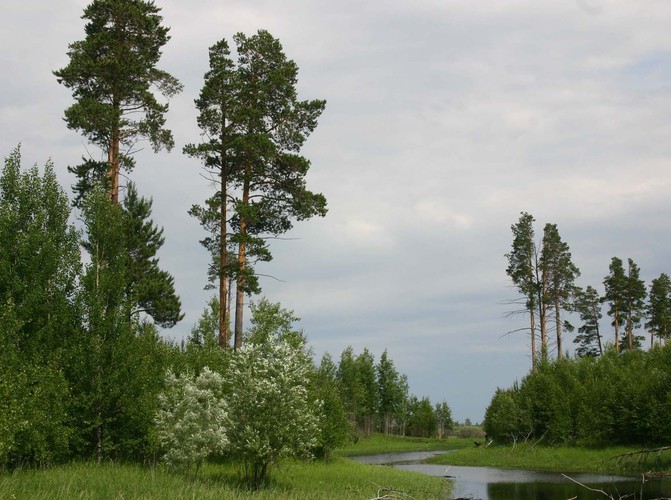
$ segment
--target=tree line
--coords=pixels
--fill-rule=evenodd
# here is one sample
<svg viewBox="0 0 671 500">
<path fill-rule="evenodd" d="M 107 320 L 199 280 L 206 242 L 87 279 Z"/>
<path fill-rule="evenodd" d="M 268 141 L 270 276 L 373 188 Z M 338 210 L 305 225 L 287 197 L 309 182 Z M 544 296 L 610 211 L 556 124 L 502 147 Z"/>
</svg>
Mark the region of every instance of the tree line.
<svg viewBox="0 0 671 500">
<path fill-rule="evenodd" d="M 516 302 L 523 307 L 514 313 L 528 314 L 529 325 L 522 329 L 530 335 L 532 367 L 528 375 L 508 389 L 497 389 L 487 409 L 483 425 L 488 435 L 500 442 L 516 442 L 532 439 L 553 443 L 622 444 L 649 444 L 664 441 L 669 432 L 666 416 L 669 410 L 668 374 L 671 370 L 671 352 L 668 340 L 671 323 L 671 281 L 666 273 L 652 280 L 648 288 L 640 276 L 640 269 L 633 259 L 611 258 L 608 274 L 603 278 L 603 294 L 592 286 L 580 287 L 575 283 L 581 272 L 573 262 L 569 247 L 561 238 L 555 224 L 545 224 L 541 242 L 535 240 L 533 215 L 522 213 L 518 222 L 511 226 L 513 237 L 512 249 L 506 256 L 508 263 L 506 271 L 521 296 Z M 563 355 L 563 335 L 574 332 L 575 357 Z M 604 306 L 612 328 L 612 337 L 606 338 L 601 327 Z M 550 359 L 550 333 L 555 333 L 556 359 Z M 648 351 L 643 350 L 646 340 L 642 327 L 649 333 Z M 570 322 L 577 317 L 580 323 L 577 328 Z"/>
<path fill-rule="evenodd" d="M 586 356 L 560 361 L 543 361 L 518 383 L 507 389 L 497 389 L 486 411 L 483 425 L 487 434 L 500 443 L 519 443 L 525 441 L 542 442 L 546 444 L 565 444 L 609 445 L 614 444 L 655 445 L 667 442 L 671 427 L 668 416 L 671 411 L 671 387 L 668 382 L 671 371 L 671 346 L 656 346 L 647 351 L 633 350 L 617 351 L 614 346 L 608 347 L 600 357 Z"/>
<path fill-rule="evenodd" d="M 513 237 L 512 249 L 506 256 L 508 263 L 506 272 L 521 297 L 513 302 L 523 306 L 512 314 L 523 313 L 529 316 L 529 326 L 522 329 L 530 336 L 532 370 L 548 359 L 551 343 L 550 334 L 555 333 L 556 358 L 561 361 L 564 356 L 564 334 L 576 332 L 575 326 L 566 318 L 566 314 L 579 318 L 580 323 L 573 341 L 576 345 L 575 352 L 577 356 L 599 356 L 603 354 L 607 344 L 613 345 L 616 352 L 643 348 L 645 339 L 640 329 L 645 328 L 649 334 L 651 348 L 656 342 L 667 345 L 671 326 L 671 278 L 665 273 L 652 280 L 648 290 L 640 275 L 640 267 L 629 257 L 626 264 L 618 257 L 612 257 L 609 272 L 603 279 L 604 292 L 600 293 L 591 284 L 582 289 L 575 283 L 581 272 L 573 261 L 568 244 L 562 240 L 556 224 L 545 224 L 541 241 L 536 242 L 533 224 L 535 220 L 529 213 L 522 213 L 518 222 L 511 226 Z M 608 307 L 606 314 L 610 317 L 613 330 L 612 342 L 605 340 L 600 325 L 604 305 Z"/>
<path fill-rule="evenodd" d="M 361 435 L 368 437 L 375 431 L 388 435 L 427 437 L 445 437 L 452 429 L 454 424 L 452 419 L 451 410 L 445 401 L 433 405 L 427 396 L 420 398 L 409 392 L 407 377 L 396 370 L 394 363 L 385 349 L 378 362 L 367 348 L 357 355 L 351 347 L 347 347 L 342 353 L 337 366 L 328 353 L 323 356 L 320 365 L 320 371 L 329 382 L 334 385 L 341 400 L 345 414 L 354 429 Z"/>
</svg>

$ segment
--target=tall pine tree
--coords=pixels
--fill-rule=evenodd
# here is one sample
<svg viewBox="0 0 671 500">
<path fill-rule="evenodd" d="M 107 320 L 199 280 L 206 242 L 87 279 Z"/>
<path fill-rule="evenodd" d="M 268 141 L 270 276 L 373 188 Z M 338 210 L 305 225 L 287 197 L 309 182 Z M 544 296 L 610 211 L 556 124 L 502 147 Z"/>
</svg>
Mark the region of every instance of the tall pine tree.
<svg viewBox="0 0 671 500">
<path fill-rule="evenodd" d="M 91 179 L 105 171 L 106 183 L 110 199 L 116 204 L 119 200 L 119 175 L 122 168 L 129 170 L 135 165 L 131 155 L 138 140 L 148 140 L 156 152 L 163 148 L 171 149 L 174 143 L 171 132 L 165 128 L 165 116 L 169 104 L 160 102 L 152 91 L 154 87 L 166 100 L 181 91 L 182 87 L 178 80 L 166 72 L 157 68 L 162 48 L 169 39 L 167 27 L 163 26 L 159 8 L 152 1 L 138 0 L 94 0 L 85 9 L 82 17 L 86 22 L 84 39 L 70 44 L 68 54 L 70 60 L 68 66 L 53 72 L 59 82 L 71 90 L 76 102 L 65 111 L 65 119 L 69 128 L 80 131 L 91 142 L 101 148 L 108 158 L 105 163 L 85 160 L 83 164 L 71 170 L 80 177 L 79 189 L 87 190 L 93 183 Z"/>
<path fill-rule="evenodd" d="M 666 273 L 662 273 L 658 278 L 652 280 L 649 295 L 649 303 L 647 309 L 647 313 L 648 321 L 645 325 L 651 335 L 651 348 L 654 344 L 654 339 L 656 336 L 661 343 L 663 340 L 664 346 L 668 344 L 669 335 L 671 332 L 671 279 Z"/>
<path fill-rule="evenodd" d="M 195 207 L 192 212 L 213 236 L 203 241 L 213 254 L 213 267 L 209 276 L 219 278 L 220 300 L 220 341 L 223 347 L 227 343 L 226 316 L 227 279 L 234 277 L 236 283 L 234 332 L 236 349 L 242 345 L 242 326 L 245 294 L 259 293 L 258 281 L 250 264 L 250 259 L 267 260 L 271 258 L 263 236 L 281 234 L 291 229 L 293 220 L 302 220 L 326 213 L 326 202 L 324 196 L 307 191 L 305 178 L 311 163 L 299 153 L 305 141 L 315 128 L 325 105 L 323 100 L 298 101 L 296 88 L 298 68 L 294 62 L 286 58 L 280 42 L 266 31 L 262 30 L 249 38 L 240 32 L 234 36 L 237 52 L 237 61 L 233 63 L 226 40 L 222 40 L 210 49 L 210 70 L 205 76 L 205 85 L 196 104 L 200 112 L 199 125 L 205 133 L 206 141 L 198 145 L 189 145 L 184 149 L 187 154 L 201 158 L 216 179 L 217 191 L 202 207 Z M 237 247 L 237 257 L 234 264 L 228 255 L 229 224 L 232 235 L 230 239 Z"/>
</svg>

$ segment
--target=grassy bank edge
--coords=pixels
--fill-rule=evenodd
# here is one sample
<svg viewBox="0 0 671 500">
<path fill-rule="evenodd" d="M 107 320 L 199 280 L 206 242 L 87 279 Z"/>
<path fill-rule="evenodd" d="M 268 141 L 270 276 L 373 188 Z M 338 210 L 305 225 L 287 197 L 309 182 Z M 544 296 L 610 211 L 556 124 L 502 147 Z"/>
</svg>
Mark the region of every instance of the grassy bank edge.
<svg viewBox="0 0 671 500">
<path fill-rule="evenodd" d="M 512 446 L 469 447 L 450 454 L 433 457 L 427 462 L 441 465 L 478 466 L 570 473 L 575 472 L 590 472 L 623 473 L 632 474 L 652 471 L 659 472 L 671 472 L 671 451 L 661 455 L 658 461 L 655 456 L 649 456 L 647 461 L 638 462 L 638 456 L 633 456 L 628 459 L 618 460 L 614 457 L 641 450 L 645 447 L 612 447 L 594 448 L 575 446 L 561 446 L 553 447 L 541 446 L 519 445 L 513 448 Z"/>
<path fill-rule="evenodd" d="M 334 455 L 344 457 L 371 455 L 387 453 L 433 451 L 459 450 L 474 445 L 473 439 L 465 438 L 456 438 L 452 437 L 443 439 L 431 438 L 402 437 L 398 436 L 387 436 L 380 434 L 373 434 L 372 437 L 361 439 L 337 450 Z"/>
</svg>

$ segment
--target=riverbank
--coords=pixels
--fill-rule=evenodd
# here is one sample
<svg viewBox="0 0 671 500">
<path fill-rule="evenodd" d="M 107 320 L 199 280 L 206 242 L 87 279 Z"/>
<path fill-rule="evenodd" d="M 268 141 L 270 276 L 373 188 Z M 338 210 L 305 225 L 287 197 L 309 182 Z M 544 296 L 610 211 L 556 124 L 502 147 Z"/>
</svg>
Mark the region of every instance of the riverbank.
<svg viewBox="0 0 671 500">
<path fill-rule="evenodd" d="M 555 447 L 535 446 L 527 445 L 510 446 L 468 447 L 449 454 L 432 457 L 428 462 L 433 464 L 448 465 L 493 467 L 542 471 L 553 471 L 566 473 L 577 472 L 638 473 L 653 471 L 662 472 L 671 472 L 671 450 L 659 455 L 650 453 L 645 460 L 639 460 L 639 456 L 634 455 L 620 459 L 615 457 L 639 451 L 642 447 L 616 447 L 594 448 L 561 446 Z"/>
<path fill-rule="evenodd" d="M 334 455 L 343 457 L 405 452 L 436 451 L 458 450 L 474 446 L 474 439 L 466 438 L 459 438 L 451 437 L 442 439 L 432 438 L 398 437 L 400 436 L 386 436 L 382 434 L 373 434 L 372 437 L 361 439 L 337 450 Z"/>
</svg>

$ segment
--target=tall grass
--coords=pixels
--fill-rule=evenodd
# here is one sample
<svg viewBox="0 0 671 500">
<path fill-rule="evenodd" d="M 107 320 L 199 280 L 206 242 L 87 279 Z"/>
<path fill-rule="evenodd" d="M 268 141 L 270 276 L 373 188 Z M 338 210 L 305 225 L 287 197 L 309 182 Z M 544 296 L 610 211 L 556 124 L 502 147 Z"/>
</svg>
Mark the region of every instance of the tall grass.
<svg viewBox="0 0 671 500">
<path fill-rule="evenodd" d="M 371 498 L 392 492 L 400 499 L 405 495 L 415 498 L 449 498 L 449 483 L 444 480 L 382 466 L 370 466 L 343 459 L 337 459 L 330 463 L 318 462 L 308 463 L 286 462 L 274 469 L 267 484 L 260 490 L 251 492 L 241 484 L 238 468 L 225 464 L 206 464 L 197 479 L 161 469 L 151 469 L 136 465 L 77 463 L 45 470 L 26 470 L 0 475 L 0 499 L 173 499 L 274 499 L 278 498 L 297 499 L 354 499 Z"/>
</svg>

